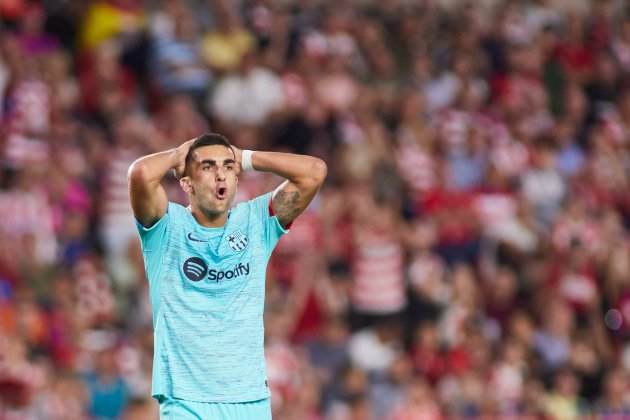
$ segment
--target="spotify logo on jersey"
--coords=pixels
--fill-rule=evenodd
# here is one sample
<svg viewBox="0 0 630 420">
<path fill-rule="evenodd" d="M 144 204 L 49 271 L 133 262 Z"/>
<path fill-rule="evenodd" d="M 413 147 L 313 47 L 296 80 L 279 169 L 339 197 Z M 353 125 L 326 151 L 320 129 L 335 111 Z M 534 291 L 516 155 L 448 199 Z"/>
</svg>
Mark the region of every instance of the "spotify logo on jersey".
<svg viewBox="0 0 630 420">
<path fill-rule="evenodd" d="M 191 257 L 184 262 L 183 269 L 184 273 L 188 279 L 196 282 L 202 280 L 206 276 L 208 271 L 208 267 L 204 260 L 198 257 Z"/>
<path fill-rule="evenodd" d="M 210 269 L 205 261 L 198 257 L 191 257 L 186 260 L 183 265 L 183 272 L 188 279 L 192 281 L 197 282 L 207 277 L 207 280 L 218 283 L 224 281 L 236 279 L 249 276 L 250 272 L 250 263 L 248 262 L 242 263 L 240 262 L 231 267 L 224 269 Z"/>
</svg>

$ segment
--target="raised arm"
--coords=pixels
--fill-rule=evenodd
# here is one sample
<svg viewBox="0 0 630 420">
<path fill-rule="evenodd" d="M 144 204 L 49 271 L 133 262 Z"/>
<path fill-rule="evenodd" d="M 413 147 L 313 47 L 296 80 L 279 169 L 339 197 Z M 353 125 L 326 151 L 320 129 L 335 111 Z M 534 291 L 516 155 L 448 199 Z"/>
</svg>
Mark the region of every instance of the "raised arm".
<svg viewBox="0 0 630 420">
<path fill-rule="evenodd" d="M 189 140 L 178 147 L 139 158 L 131 165 L 128 171 L 128 181 L 130 200 L 135 217 L 144 227 L 150 227 L 165 214 L 168 204 L 167 194 L 160 182 L 170 170 L 174 170 L 179 177 L 183 173 L 185 166 L 185 158 L 189 148 L 194 140 Z"/>
<path fill-rule="evenodd" d="M 322 185 L 327 173 L 327 167 L 324 161 L 316 157 L 286 153 L 255 151 L 252 155 L 252 166 L 259 171 L 270 172 L 286 179 L 274 192 L 272 202 L 272 208 L 280 223 L 286 228 L 296 217 L 304 211 Z M 237 160 L 241 160 L 242 151 L 235 148 Z"/>
</svg>

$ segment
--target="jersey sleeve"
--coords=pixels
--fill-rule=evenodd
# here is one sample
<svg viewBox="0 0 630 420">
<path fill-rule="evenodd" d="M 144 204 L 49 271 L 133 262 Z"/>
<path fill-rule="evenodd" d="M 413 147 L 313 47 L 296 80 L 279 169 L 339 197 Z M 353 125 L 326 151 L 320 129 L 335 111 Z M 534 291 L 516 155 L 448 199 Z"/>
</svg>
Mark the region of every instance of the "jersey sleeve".
<svg viewBox="0 0 630 420">
<path fill-rule="evenodd" d="M 168 240 L 169 232 L 169 227 L 173 211 L 172 207 L 172 203 L 169 203 L 166 213 L 157 221 L 149 227 L 145 227 L 136 219 L 136 225 L 140 238 L 145 264 L 145 270 L 150 283 L 156 278 L 159 270 L 161 260 Z"/>
<path fill-rule="evenodd" d="M 169 204 L 166 213 L 157 221 L 149 227 L 146 227 L 135 218 L 136 227 L 139 233 L 143 251 L 146 252 L 150 252 L 157 251 L 166 238 L 168 223 L 169 225 L 170 213 L 170 202 Z"/>
<path fill-rule="evenodd" d="M 273 191 L 257 197 L 250 201 L 250 206 L 257 220 L 259 220 L 262 224 L 264 239 L 270 253 L 274 248 L 282 235 L 288 233 L 288 227 L 284 228 L 280 223 L 276 215 L 273 214 L 271 203 Z"/>
</svg>

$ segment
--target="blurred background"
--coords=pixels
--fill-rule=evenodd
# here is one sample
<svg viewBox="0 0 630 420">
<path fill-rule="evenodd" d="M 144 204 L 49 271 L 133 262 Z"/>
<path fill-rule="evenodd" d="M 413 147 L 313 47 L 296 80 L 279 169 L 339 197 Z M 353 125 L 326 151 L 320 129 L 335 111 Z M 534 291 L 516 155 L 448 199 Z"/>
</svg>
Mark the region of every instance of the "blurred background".
<svg viewBox="0 0 630 420">
<path fill-rule="evenodd" d="M 267 274 L 266 353 L 274 416 L 277 420 L 554 419 L 630 419 L 630 5 L 624 0 L 334 0 L 152 0 L 47 1 L 1 0 L 0 13 L 0 420 L 157 419 L 157 404 L 150 397 L 153 334 L 146 279 L 126 189 L 126 168 L 138 156 L 173 147 L 208 130 L 225 133 L 237 147 L 313 154 L 327 160 L 330 174 L 319 196 L 278 245 Z M 238 202 L 275 188 L 280 179 L 250 172 L 240 179 Z M 171 201 L 186 202 L 176 181 L 165 180 Z"/>
</svg>

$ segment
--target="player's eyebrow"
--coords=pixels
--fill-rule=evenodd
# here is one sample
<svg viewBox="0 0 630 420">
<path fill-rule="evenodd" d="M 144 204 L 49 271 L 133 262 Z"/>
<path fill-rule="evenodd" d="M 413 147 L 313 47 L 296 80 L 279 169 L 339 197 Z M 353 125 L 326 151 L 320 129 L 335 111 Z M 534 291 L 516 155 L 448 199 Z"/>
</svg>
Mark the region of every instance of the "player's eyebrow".
<svg viewBox="0 0 630 420">
<path fill-rule="evenodd" d="M 201 165 L 206 163 L 212 165 L 216 165 L 217 163 L 217 161 L 213 159 L 206 159 L 202 160 L 198 163 Z M 231 164 L 235 164 L 236 162 L 234 159 L 230 158 L 223 160 L 223 165 Z"/>
</svg>

